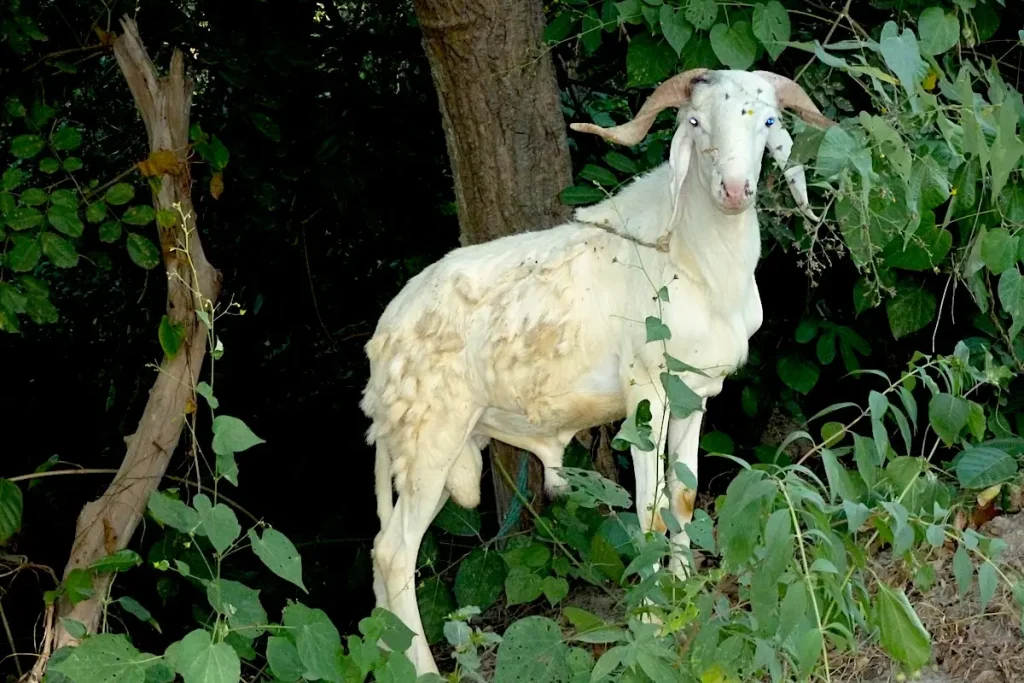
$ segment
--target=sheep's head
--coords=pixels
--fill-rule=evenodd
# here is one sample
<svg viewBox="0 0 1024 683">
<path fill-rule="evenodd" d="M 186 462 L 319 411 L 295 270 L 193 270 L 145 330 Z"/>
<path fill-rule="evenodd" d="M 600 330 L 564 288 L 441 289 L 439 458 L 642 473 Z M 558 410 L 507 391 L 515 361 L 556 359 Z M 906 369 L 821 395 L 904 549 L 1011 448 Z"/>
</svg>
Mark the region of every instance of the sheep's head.
<svg viewBox="0 0 1024 683">
<path fill-rule="evenodd" d="M 781 109 L 789 109 L 809 123 L 823 127 L 837 124 L 823 116 L 801 87 L 791 80 L 770 72 L 720 71 L 696 69 L 678 75 L 659 86 L 630 123 L 607 129 L 591 124 L 571 124 L 574 130 L 593 133 L 618 144 L 635 145 L 643 139 L 658 113 L 669 106 L 679 108 L 679 123 L 671 143 L 670 156 L 675 200 L 690 169 L 693 156 L 698 178 L 718 209 L 727 214 L 737 214 L 749 209 L 754 200 L 764 151 L 766 146 L 782 170 L 800 211 L 817 221 L 809 207 L 803 166 L 787 167 L 793 141 L 781 122 Z"/>
</svg>

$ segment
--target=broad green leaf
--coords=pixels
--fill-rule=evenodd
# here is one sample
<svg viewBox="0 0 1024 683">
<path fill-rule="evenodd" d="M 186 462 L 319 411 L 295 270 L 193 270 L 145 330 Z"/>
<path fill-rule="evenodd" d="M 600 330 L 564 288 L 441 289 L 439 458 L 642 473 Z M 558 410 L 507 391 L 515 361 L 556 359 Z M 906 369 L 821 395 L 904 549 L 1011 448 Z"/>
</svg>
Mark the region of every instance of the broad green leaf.
<svg viewBox="0 0 1024 683">
<path fill-rule="evenodd" d="M 626 66 L 629 87 L 644 87 L 659 84 L 673 74 L 678 58 L 673 48 L 666 40 L 645 32 L 636 35 L 630 41 L 627 49 Z"/>
<path fill-rule="evenodd" d="M 821 138 L 816 157 L 815 167 L 817 172 L 822 176 L 828 178 L 838 174 L 859 153 L 864 151 L 863 147 L 854 136 L 840 126 L 831 126 Z"/>
<path fill-rule="evenodd" d="M 467 509 L 457 505 L 450 497 L 432 522 L 433 525 L 454 535 L 461 536 L 478 536 L 480 529 L 481 521 L 479 511 L 475 509 Z"/>
<path fill-rule="evenodd" d="M 752 25 L 754 35 L 759 40 L 773 60 L 777 60 L 789 42 L 791 35 L 791 24 L 788 12 L 784 6 L 776 0 L 772 0 L 766 4 L 758 4 L 754 6 Z"/>
<path fill-rule="evenodd" d="M 147 508 L 151 516 L 160 523 L 171 527 L 184 534 L 190 534 L 200 525 L 199 512 L 179 500 L 175 499 L 160 491 L 154 491 L 148 501 Z"/>
<path fill-rule="evenodd" d="M 649 316 L 645 319 L 646 335 L 646 341 L 648 343 L 671 339 L 671 332 L 669 327 L 663 323 L 661 319 L 653 316 Z"/>
<path fill-rule="evenodd" d="M 506 630 L 498 650 L 493 683 L 520 683 L 526 681 L 533 683 L 559 683 L 569 680 L 568 647 L 563 643 L 560 629 L 555 622 L 545 617 L 531 616 L 515 622 Z"/>
<path fill-rule="evenodd" d="M 966 399 L 945 393 L 939 393 L 932 397 L 929 403 L 929 423 L 946 445 L 951 445 L 956 442 L 961 431 L 967 424 L 970 416 L 970 404 Z"/>
<path fill-rule="evenodd" d="M 82 169 L 84 165 L 83 161 L 78 157 L 71 156 L 64 159 L 62 166 L 66 172 L 72 173 Z"/>
<path fill-rule="evenodd" d="M 890 328 L 894 338 L 899 339 L 925 328 L 934 319 L 937 308 L 937 302 L 934 295 L 926 289 L 910 286 L 898 287 L 896 296 L 887 300 L 886 305 L 886 310 Z"/>
<path fill-rule="evenodd" d="M 219 415 L 213 420 L 212 429 L 214 434 L 213 443 L 213 450 L 218 453 L 223 452 L 229 452 L 236 453 L 245 451 L 254 446 L 265 443 L 263 439 L 255 435 L 249 427 L 240 419 L 226 415 Z"/>
<path fill-rule="evenodd" d="M 60 622 L 71 637 L 77 640 L 81 640 L 88 634 L 88 630 L 82 622 L 66 617 L 61 617 Z"/>
<path fill-rule="evenodd" d="M 173 211 L 165 209 L 160 209 L 156 214 L 156 219 L 159 226 L 165 228 L 172 228 L 176 223 L 178 219 L 178 214 Z"/>
<path fill-rule="evenodd" d="M 663 35 L 676 54 L 680 55 L 683 49 L 693 34 L 693 26 L 687 21 L 683 10 L 674 8 L 665 3 L 660 9 L 659 22 Z"/>
<path fill-rule="evenodd" d="M 15 272 L 28 272 L 34 269 L 40 259 L 42 251 L 39 240 L 35 236 L 19 235 L 9 235 L 14 244 L 7 252 L 5 259 L 8 267 Z"/>
<path fill-rule="evenodd" d="M 111 205 L 122 205 L 128 203 L 135 196 L 135 190 L 133 186 L 127 183 L 117 183 L 108 189 L 104 196 L 104 200 Z"/>
<path fill-rule="evenodd" d="M 60 170 L 60 163 L 54 157 L 45 157 L 39 161 L 38 167 L 41 172 L 51 175 Z"/>
<path fill-rule="evenodd" d="M 196 393 L 204 397 L 212 410 L 216 410 L 219 406 L 219 402 L 214 395 L 211 387 L 207 382 L 203 381 L 196 384 Z"/>
<path fill-rule="evenodd" d="M 756 57 L 757 47 L 750 23 L 743 21 L 737 21 L 730 25 L 718 24 L 713 27 L 709 36 L 713 50 L 721 62 L 732 69 L 741 70 L 746 70 L 752 65 Z"/>
<path fill-rule="evenodd" d="M 155 268 L 160 264 L 160 253 L 158 249 L 151 240 L 144 236 L 130 231 L 127 238 L 127 251 L 132 261 L 138 266 L 148 270 Z"/>
<path fill-rule="evenodd" d="M 948 14 L 940 7 L 929 7 L 921 13 L 918 23 L 918 27 L 920 34 L 920 48 L 923 53 L 934 56 L 944 53 L 956 45 L 960 36 L 960 26 L 955 14 Z"/>
<path fill-rule="evenodd" d="M 69 268 L 74 267 L 78 264 L 79 256 L 73 244 L 57 234 L 49 232 L 44 232 L 41 236 L 41 243 L 42 251 L 54 265 L 60 268 Z"/>
<path fill-rule="evenodd" d="M 241 583 L 221 578 L 208 583 L 206 589 L 207 599 L 211 607 L 219 613 L 227 617 L 229 626 L 245 638 L 252 639 L 262 635 L 268 622 L 267 614 L 260 601 L 260 591 L 248 587 Z"/>
<path fill-rule="evenodd" d="M 454 586 L 454 593 L 459 607 L 478 606 L 482 611 L 486 609 L 500 598 L 507 572 L 506 566 L 497 552 L 476 548 L 460 563 Z"/>
<path fill-rule="evenodd" d="M 881 463 L 881 459 L 876 447 L 874 439 L 869 439 L 858 434 L 854 433 L 854 456 L 858 471 L 867 486 L 872 488 L 877 480 L 878 467 Z"/>
<path fill-rule="evenodd" d="M 296 646 L 288 638 L 277 636 L 272 636 L 267 639 L 266 652 L 266 658 L 274 677 L 283 683 L 294 683 L 300 679 L 305 671 L 303 663 L 299 656 Z"/>
<path fill-rule="evenodd" d="M 859 116 L 859 122 L 877 144 L 876 153 L 883 155 L 897 172 L 904 181 L 909 180 L 912 167 L 912 157 L 906 143 L 886 119 L 880 116 L 872 115 L 862 111 Z"/>
<path fill-rule="evenodd" d="M 582 178 L 592 181 L 604 186 L 614 188 L 619 182 L 615 175 L 607 169 L 593 164 L 586 164 L 581 170 L 579 174 Z"/>
<path fill-rule="evenodd" d="M 122 222 L 133 225 L 146 225 L 153 221 L 156 217 L 156 211 L 149 205 L 135 205 L 126 210 L 122 216 Z"/>
<path fill-rule="evenodd" d="M 544 34 L 544 41 L 548 43 L 557 43 L 566 39 L 570 34 L 574 20 L 574 14 L 567 11 L 562 11 L 545 27 Z"/>
<path fill-rule="evenodd" d="M 992 174 L 992 202 L 996 201 L 1013 171 L 1024 153 L 1024 143 L 1017 134 L 1018 116 L 1017 112 L 1021 110 L 1021 95 L 1013 92 L 999 107 L 997 122 L 997 134 L 992 146 L 990 163 Z"/>
<path fill-rule="evenodd" d="M 685 18 L 699 30 L 709 30 L 714 25 L 719 13 L 718 5 L 716 0 L 685 0 Z"/>
<path fill-rule="evenodd" d="M 512 567 L 505 579 L 506 603 L 508 607 L 531 602 L 541 596 L 543 590 L 541 577 L 526 567 L 517 566 Z"/>
<path fill-rule="evenodd" d="M 547 576 L 542 581 L 542 590 L 545 597 L 553 607 L 569 594 L 569 585 L 565 578 L 559 577 Z"/>
<path fill-rule="evenodd" d="M 71 605 L 75 605 L 82 601 L 93 597 L 95 593 L 92 574 L 87 570 L 82 568 L 78 568 L 71 571 L 62 583 L 66 595 Z"/>
<path fill-rule="evenodd" d="M 10 167 L 5 170 L 0 178 L 0 190 L 6 192 L 15 189 L 24 181 L 27 176 L 25 172 L 20 169 L 14 167 Z"/>
<path fill-rule="evenodd" d="M 875 604 L 876 617 L 880 633 L 880 643 L 883 649 L 897 661 L 908 666 L 912 670 L 918 670 L 931 660 L 931 638 L 901 589 L 894 589 L 879 581 Z"/>
<path fill-rule="evenodd" d="M 48 196 L 46 192 L 38 188 L 32 188 L 24 190 L 19 199 L 19 203 L 28 206 L 37 206 L 43 204 L 47 201 Z"/>
<path fill-rule="evenodd" d="M 161 346 L 165 354 L 170 358 L 174 358 L 178 351 L 184 338 L 185 332 L 185 327 L 183 323 L 172 323 L 166 314 L 164 314 L 159 325 L 158 332 L 158 338 Z"/>
<path fill-rule="evenodd" d="M 880 462 L 885 460 L 889 451 L 889 441 L 884 419 L 890 407 L 887 397 L 879 392 L 872 390 L 869 394 L 869 407 L 873 439 L 876 452 L 880 458 Z"/>
<path fill-rule="evenodd" d="M 914 112 L 919 111 L 918 92 L 918 85 L 928 69 L 921 57 L 916 37 L 909 27 L 900 33 L 897 24 L 890 20 L 882 28 L 879 44 L 879 48 L 884 60 L 889 68 L 897 75 L 910 100 Z"/>
<path fill-rule="evenodd" d="M 416 594 L 421 619 L 428 644 L 432 645 L 443 640 L 443 632 L 447 616 L 456 610 L 456 603 L 447 585 L 438 577 L 434 576 L 422 582 L 417 588 Z"/>
<path fill-rule="evenodd" d="M 298 654 L 305 669 L 303 677 L 309 680 L 324 679 L 330 681 L 341 681 L 340 672 L 339 657 L 341 653 L 341 642 L 338 630 L 322 610 L 309 608 L 299 603 L 287 606 L 283 611 L 283 622 L 294 638 Z"/>
<path fill-rule="evenodd" d="M 915 271 L 930 271 L 942 264 L 952 247 L 952 234 L 947 230 L 937 227 L 934 222 L 934 214 L 930 211 L 925 211 L 915 232 L 904 245 L 901 240 L 893 240 L 883 253 L 886 262 L 889 267 Z"/>
<path fill-rule="evenodd" d="M 47 212 L 47 218 L 49 223 L 60 232 L 68 236 L 73 238 L 81 236 L 84 226 L 75 209 L 55 205 L 50 207 Z"/>
<path fill-rule="evenodd" d="M 1001 306 L 1012 317 L 1012 323 L 1008 331 L 1009 337 L 1014 338 L 1024 329 L 1024 278 L 1015 267 L 1006 271 L 1000 276 L 998 286 L 998 295 Z"/>
<path fill-rule="evenodd" d="M 781 605 L 779 615 L 779 628 L 776 636 L 783 642 L 800 623 L 804 621 L 808 603 L 806 586 L 800 580 L 789 585 Z"/>
<path fill-rule="evenodd" d="M 106 216 L 107 210 L 107 206 L 105 202 L 101 200 L 97 200 L 88 205 L 86 212 L 86 220 L 90 223 L 99 223 L 103 221 Z"/>
<path fill-rule="evenodd" d="M 704 510 L 698 509 L 694 511 L 693 521 L 684 525 L 684 529 L 687 533 L 691 541 L 700 548 L 708 551 L 714 554 L 716 547 L 713 532 L 713 522 L 708 514 Z"/>
<path fill-rule="evenodd" d="M 837 496 L 841 501 L 850 500 L 855 500 L 858 496 L 851 479 L 848 471 L 841 465 L 833 452 L 826 448 L 821 451 L 821 455 L 824 465 L 829 488 L 830 502 L 835 500 Z"/>
<path fill-rule="evenodd" d="M 843 507 L 847 518 L 848 528 L 851 533 L 855 533 L 863 524 L 868 518 L 870 511 L 863 503 L 858 503 L 848 500 L 843 502 Z"/>
<path fill-rule="evenodd" d="M 87 638 L 78 646 L 70 649 L 70 653 L 58 662 L 54 662 L 49 665 L 49 672 L 62 674 L 76 683 L 146 683 L 146 668 L 152 664 L 154 657 L 139 651 L 130 643 L 124 635 L 106 633 Z"/>
<path fill-rule="evenodd" d="M 590 6 L 584 14 L 582 21 L 580 40 L 587 54 L 593 54 L 601 46 L 603 30 L 601 20 L 594 8 Z"/>
<path fill-rule="evenodd" d="M 956 473 L 961 486 L 966 489 L 980 490 L 1012 479 L 1016 474 L 1018 469 L 1016 459 L 1002 450 L 984 445 L 967 447 L 956 462 Z"/>
<path fill-rule="evenodd" d="M 936 524 L 932 524 L 927 527 L 925 536 L 927 541 L 934 547 L 941 547 L 945 542 L 945 533 L 943 527 Z"/>
<path fill-rule="evenodd" d="M 159 632 L 161 632 L 161 628 L 148 609 L 147 609 L 135 599 L 129 596 L 123 596 L 114 601 L 118 604 L 127 612 L 140 620 L 153 626 Z"/>
<path fill-rule="evenodd" d="M 121 223 L 115 221 L 106 221 L 98 228 L 98 236 L 101 241 L 107 243 L 112 243 L 117 241 L 120 237 L 122 233 Z"/>
<path fill-rule="evenodd" d="M 608 196 L 607 193 L 599 188 L 589 185 L 576 185 L 564 189 L 560 194 L 560 198 L 563 204 L 571 206 L 591 204 L 603 200 Z"/>
<path fill-rule="evenodd" d="M 610 151 L 604 155 L 604 161 L 611 167 L 621 172 L 631 175 L 637 174 L 640 170 L 634 161 L 620 152 Z"/>
<path fill-rule="evenodd" d="M 214 505 L 205 494 L 197 494 L 194 501 L 195 508 L 198 510 L 201 524 L 199 532 L 206 535 L 217 552 L 223 554 L 237 539 L 241 533 L 241 527 L 233 510 L 222 503 Z"/>
<path fill-rule="evenodd" d="M 802 394 L 806 395 L 813 389 L 817 382 L 820 374 L 820 368 L 812 362 L 790 354 L 778 360 L 776 364 L 776 369 L 780 378 L 786 385 Z"/>
<path fill-rule="evenodd" d="M 18 231 L 26 230 L 37 226 L 41 224 L 43 220 L 43 214 L 37 209 L 30 206 L 22 206 L 14 209 L 6 213 L 4 217 L 5 224 L 12 229 Z"/>
<path fill-rule="evenodd" d="M 248 531 L 248 536 L 254 552 L 273 573 L 299 587 L 304 591 L 308 592 L 302 581 L 302 573 L 301 558 L 291 541 L 282 533 L 272 528 L 266 528 L 261 539 L 253 528 Z"/>
<path fill-rule="evenodd" d="M 73 190 L 61 188 L 53 191 L 50 196 L 50 202 L 54 205 L 73 209 L 77 209 L 80 203 L 78 195 Z"/>
<path fill-rule="evenodd" d="M 142 563 L 142 559 L 140 555 L 132 550 L 124 549 L 111 554 L 96 561 L 89 565 L 89 569 L 98 573 L 113 572 L 122 572 L 135 567 Z"/>
<path fill-rule="evenodd" d="M 184 683 L 237 683 L 241 678 L 241 664 L 238 656 L 229 644 L 223 642 L 213 643 L 209 632 L 198 628 L 184 637 L 175 657 L 175 668 L 182 676 Z"/>
<path fill-rule="evenodd" d="M 957 586 L 959 597 L 964 598 L 970 589 L 973 577 L 974 568 L 967 551 L 963 544 L 960 544 L 953 558 L 953 571 Z"/>
<path fill-rule="evenodd" d="M 16 483 L 0 478 L 0 545 L 4 544 L 14 535 L 20 531 L 23 512 L 23 493 Z"/>
<path fill-rule="evenodd" d="M 10 145 L 10 151 L 13 156 L 20 158 L 31 158 L 35 156 L 44 149 L 46 144 L 44 139 L 38 135 L 30 134 L 25 134 L 13 138 Z"/>
<path fill-rule="evenodd" d="M 735 445 L 732 438 L 728 434 L 718 431 L 714 431 L 706 433 L 702 436 L 699 443 L 700 447 L 707 451 L 712 453 L 733 454 L 735 450 Z M 690 472 L 690 477 L 692 477 L 692 484 L 684 481 L 685 485 L 690 488 L 696 488 L 696 477 Z M 680 462 L 678 464 L 689 470 L 684 463 Z"/>
<path fill-rule="evenodd" d="M 673 373 L 663 372 L 659 376 L 666 394 L 672 416 L 678 419 L 684 418 L 702 409 L 703 401 L 683 380 Z"/>
<path fill-rule="evenodd" d="M 979 599 L 981 611 L 984 612 L 991 600 L 994 596 L 998 585 L 998 578 L 996 569 L 992 562 L 985 562 L 978 568 Z"/>
<path fill-rule="evenodd" d="M 79 129 L 69 126 L 63 126 L 53 134 L 50 141 L 53 147 L 58 150 L 67 151 L 76 149 L 82 144 L 82 134 Z"/>
<path fill-rule="evenodd" d="M 982 260 L 991 272 L 998 275 L 1013 267 L 1017 261 L 1018 237 L 1010 234 L 1007 229 L 1000 227 L 988 230 L 981 238 L 980 252 Z"/>
</svg>

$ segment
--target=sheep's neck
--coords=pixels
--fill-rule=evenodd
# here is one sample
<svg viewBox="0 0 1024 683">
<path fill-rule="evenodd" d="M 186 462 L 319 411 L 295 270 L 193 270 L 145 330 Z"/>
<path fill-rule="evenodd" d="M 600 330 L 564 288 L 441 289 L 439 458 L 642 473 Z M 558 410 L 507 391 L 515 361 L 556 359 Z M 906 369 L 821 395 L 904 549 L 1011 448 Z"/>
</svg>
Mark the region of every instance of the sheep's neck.
<svg viewBox="0 0 1024 683">
<path fill-rule="evenodd" d="M 724 215 L 714 204 L 695 173 L 691 173 L 684 183 L 679 197 L 680 209 L 671 230 L 669 254 L 676 267 L 688 277 L 716 294 L 722 304 L 728 305 L 746 292 L 755 269 L 760 250 L 760 238 L 755 207 L 736 215 Z"/>
</svg>

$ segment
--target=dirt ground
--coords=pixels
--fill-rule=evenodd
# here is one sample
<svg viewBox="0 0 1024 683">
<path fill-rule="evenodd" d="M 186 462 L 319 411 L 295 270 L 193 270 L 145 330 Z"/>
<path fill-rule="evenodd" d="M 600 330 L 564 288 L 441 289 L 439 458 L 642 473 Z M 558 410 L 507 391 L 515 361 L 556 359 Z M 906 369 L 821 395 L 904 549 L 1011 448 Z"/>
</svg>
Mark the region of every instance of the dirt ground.
<svg viewBox="0 0 1024 683">
<path fill-rule="evenodd" d="M 969 595 L 962 600 L 958 595 L 952 569 L 953 549 L 944 549 L 933 563 L 937 581 L 931 590 L 923 594 L 907 584 L 908 597 L 932 637 L 935 664 L 922 673 L 919 683 L 1024 683 L 1024 637 L 1020 615 L 1009 588 L 1001 584 L 985 612 L 981 614 L 976 579 Z M 898 680 L 899 670 L 876 646 L 866 646 L 858 652 L 841 660 L 833 680 L 837 683 L 885 683 Z M 978 529 L 983 535 L 1003 539 L 1008 545 L 1001 558 L 1011 579 L 1024 575 L 1024 511 L 1013 515 L 996 517 Z M 888 567 L 890 581 L 898 582 L 898 568 Z M 885 556 L 879 556 L 880 562 L 885 563 Z"/>
</svg>

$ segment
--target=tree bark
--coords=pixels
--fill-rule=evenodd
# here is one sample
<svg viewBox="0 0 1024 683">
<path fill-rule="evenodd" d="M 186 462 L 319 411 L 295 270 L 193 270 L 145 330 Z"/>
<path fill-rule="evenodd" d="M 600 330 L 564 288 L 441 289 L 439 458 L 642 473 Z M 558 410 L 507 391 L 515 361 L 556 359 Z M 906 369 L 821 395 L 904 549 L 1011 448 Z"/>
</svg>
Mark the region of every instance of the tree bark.
<svg viewBox="0 0 1024 683">
<path fill-rule="evenodd" d="M 183 56 L 179 49 L 173 52 L 168 76 L 161 78 L 145 50 L 134 21 L 126 17 L 120 21 L 124 32 L 114 43 L 114 53 L 141 114 L 147 132 L 151 154 L 158 153 L 160 178 L 159 189 L 152 192 L 155 209 L 171 211 L 179 218 L 171 228 L 158 227 L 160 245 L 168 282 L 167 315 L 172 323 L 182 325 L 186 334 L 176 354 L 163 360 L 135 434 L 126 438 L 127 451 L 121 466 L 105 493 L 97 500 L 85 505 L 77 520 L 75 537 L 64 575 L 78 568 L 86 568 L 97 560 L 126 547 L 140 521 L 151 493 L 158 487 L 179 440 L 190 408 L 194 408 L 194 388 L 206 354 L 208 328 L 196 318 L 199 310 L 211 316 L 220 288 L 221 274 L 206 260 L 200 240 L 190 197 L 191 180 L 188 163 L 188 137 L 192 82 L 184 77 Z M 90 632 L 96 632 L 112 576 L 100 574 L 93 579 L 94 596 L 73 606 L 62 597 L 56 614 L 82 622 Z M 77 641 L 56 621 L 54 649 Z"/>
<path fill-rule="evenodd" d="M 541 0 L 413 0 L 437 93 L 453 176 L 460 227 L 460 242 L 465 245 L 483 242 L 506 235 L 551 227 L 567 219 L 569 212 L 559 199 L 559 193 L 571 183 L 571 165 L 553 63 L 543 44 L 544 21 Z M 503 522 L 514 494 L 501 473 L 501 468 L 515 481 L 521 457 L 529 457 L 529 487 L 534 501 L 542 495 L 542 469 L 536 460 L 504 444 L 494 443 L 491 450 L 494 486 L 499 519 Z M 524 514 L 518 527 L 529 517 Z"/>
</svg>

